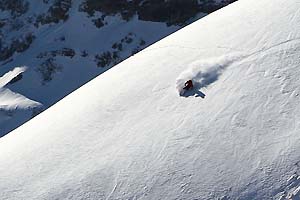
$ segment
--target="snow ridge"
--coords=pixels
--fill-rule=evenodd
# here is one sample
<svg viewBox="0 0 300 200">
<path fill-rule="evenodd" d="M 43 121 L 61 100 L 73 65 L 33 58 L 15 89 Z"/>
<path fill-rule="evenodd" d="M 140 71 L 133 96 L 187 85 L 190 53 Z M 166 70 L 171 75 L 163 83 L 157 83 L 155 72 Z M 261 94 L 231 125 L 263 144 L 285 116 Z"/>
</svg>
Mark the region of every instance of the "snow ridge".
<svg viewBox="0 0 300 200">
<path fill-rule="evenodd" d="M 8 72 L 0 78 L 0 110 L 14 110 L 18 108 L 25 109 L 29 108 L 40 107 L 41 105 L 40 103 L 29 99 L 19 94 L 15 93 L 8 89 L 3 87 L 5 86 L 15 78 L 19 75 L 26 71 L 27 67 L 23 66 L 24 67 L 17 67 L 13 69 L 14 70 Z"/>
<path fill-rule="evenodd" d="M 14 70 L 8 72 L 0 78 L 0 88 L 1 88 L 8 84 L 11 80 L 27 70 L 27 67 L 25 66 L 21 66 L 23 67 L 17 67 L 13 69 Z"/>
</svg>

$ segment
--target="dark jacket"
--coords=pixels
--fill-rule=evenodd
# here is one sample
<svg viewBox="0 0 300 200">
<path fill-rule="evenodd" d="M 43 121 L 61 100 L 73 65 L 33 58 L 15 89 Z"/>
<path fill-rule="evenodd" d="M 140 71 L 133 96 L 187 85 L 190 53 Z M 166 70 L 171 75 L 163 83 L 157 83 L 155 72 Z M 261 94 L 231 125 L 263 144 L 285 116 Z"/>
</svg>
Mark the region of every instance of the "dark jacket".
<svg viewBox="0 0 300 200">
<path fill-rule="evenodd" d="M 189 81 L 185 82 L 185 87 L 182 89 L 189 90 L 193 88 L 193 84 L 192 80 L 187 80 Z"/>
</svg>

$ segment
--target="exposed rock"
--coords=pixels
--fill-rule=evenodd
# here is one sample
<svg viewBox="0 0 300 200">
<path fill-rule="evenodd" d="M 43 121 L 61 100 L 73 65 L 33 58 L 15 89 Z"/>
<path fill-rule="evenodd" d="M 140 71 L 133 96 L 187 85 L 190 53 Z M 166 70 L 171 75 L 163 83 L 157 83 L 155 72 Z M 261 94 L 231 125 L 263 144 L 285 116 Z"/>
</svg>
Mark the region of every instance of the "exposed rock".
<svg viewBox="0 0 300 200">
<path fill-rule="evenodd" d="M 0 48 L 0 61 L 3 61 L 9 58 L 16 52 L 23 52 L 28 49 L 35 38 L 35 36 L 31 33 L 27 33 L 23 38 L 15 39 L 11 42 L 10 46 L 5 46 L 1 48 L 1 45 Z"/>
<path fill-rule="evenodd" d="M 23 74 L 21 73 L 15 77 L 9 82 L 8 83 L 8 84 L 12 84 L 17 82 L 23 78 Z"/>
<path fill-rule="evenodd" d="M 62 70 L 62 66 L 56 63 L 54 58 L 49 58 L 43 62 L 37 69 L 37 71 L 41 74 L 43 82 L 41 83 L 44 84 L 52 80 L 53 79 L 53 75 L 58 72 Z"/>
<path fill-rule="evenodd" d="M 101 18 L 97 18 L 97 19 L 92 20 L 96 27 L 99 28 L 103 27 L 105 24 Z"/>
<path fill-rule="evenodd" d="M 5 21 L 0 19 L 0 28 L 4 27 L 6 25 Z"/>
<path fill-rule="evenodd" d="M 52 58 L 57 56 L 61 56 L 73 58 L 76 54 L 74 50 L 70 48 L 62 48 L 64 49 L 49 51 L 43 52 L 38 55 L 37 58 Z"/>
<path fill-rule="evenodd" d="M 90 16 L 94 16 L 95 11 L 100 11 L 108 15 L 114 15 L 118 13 L 122 14 L 123 19 L 129 20 L 135 13 L 136 11 L 136 6 L 137 8 L 140 1 L 140 0 L 129 1 L 119 0 L 113 0 L 115 1 L 107 0 L 85 0 L 81 6 L 80 10 L 87 12 Z"/>
<path fill-rule="evenodd" d="M 13 17 L 14 18 L 18 17 L 22 15 L 27 12 L 29 7 L 29 3 L 27 1 L 23 0 L 0 0 L 0 10 L 5 11 L 9 11 Z"/>
<path fill-rule="evenodd" d="M 82 58 L 83 57 L 87 57 L 88 56 L 88 52 L 85 50 L 84 49 L 81 53 Z"/>
<path fill-rule="evenodd" d="M 35 24 L 35 26 L 39 26 L 39 24 L 44 25 L 44 24 L 57 23 L 62 20 L 62 21 L 66 21 L 68 18 L 69 17 L 68 12 L 72 5 L 72 0 L 55 0 L 54 4 L 51 6 L 46 14 L 42 14 L 37 17 Z"/>
<path fill-rule="evenodd" d="M 95 60 L 97 64 L 98 67 L 102 67 L 103 68 L 107 66 L 108 66 L 113 63 L 114 59 L 111 53 L 111 52 L 108 51 L 103 53 L 99 55 L 97 55 L 95 56 Z"/>
<path fill-rule="evenodd" d="M 107 15 L 113 15 L 120 14 L 124 20 L 129 20 L 133 15 L 137 14 L 140 20 L 148 21 L 161 22 L 165 22 L 169 25 L 178 25 L 182 26 L 187 24 L 188 20 L 194 17 L 201 12 L 206 13 L 210 13 L 237 0 L 224 0 L 220 3 L 216 3 L 215 1 L 201 0 L 171 0 L 167 1 L 163 0 L 134 0 L 130 1 L 118 0 L 110 1 L 112 0 L 86 0 L 81 6 L 80 10 L 86 12 L 91 16 L 94 16 L 95 11 L 99 11 Z"/>
</svg>

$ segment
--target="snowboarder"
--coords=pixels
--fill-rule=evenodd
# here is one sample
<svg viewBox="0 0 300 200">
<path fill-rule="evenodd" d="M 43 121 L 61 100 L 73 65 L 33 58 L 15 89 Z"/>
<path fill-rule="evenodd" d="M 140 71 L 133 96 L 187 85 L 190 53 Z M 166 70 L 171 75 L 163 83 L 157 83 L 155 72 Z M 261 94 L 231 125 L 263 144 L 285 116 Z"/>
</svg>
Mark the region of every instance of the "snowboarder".
<svg viewBox="0 0 300 200">
<path fill-rule="evenodd" d="M 185 90 L 189 90 L 193 89 L 193 84 L 192 80 L 189 80 L 185 82 L 185 85 L 183 89 Z"/>
</svg>

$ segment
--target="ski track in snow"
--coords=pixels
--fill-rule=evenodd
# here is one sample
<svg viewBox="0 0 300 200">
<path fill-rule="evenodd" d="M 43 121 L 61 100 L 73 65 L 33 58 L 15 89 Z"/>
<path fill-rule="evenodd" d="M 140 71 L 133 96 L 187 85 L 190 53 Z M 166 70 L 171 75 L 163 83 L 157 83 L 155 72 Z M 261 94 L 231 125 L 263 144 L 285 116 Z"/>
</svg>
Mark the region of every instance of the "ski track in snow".
<svg viewBox="0 0 300 200">
<path fill-rule="evenodd" d="M 224 10 L 224 14 L 215 20 L 212 14 L 207 24 L 199 22 L 158 43 L 163 46 L 167 43 L 173 44 L 186 37 L 195 47 L 219 43 L 221 50 L 217 47 L 199 53 L 197 48 L 187 50 L 162 48 L 158 51 L 147 54 L 138 54 L 85 85 L 31 121 L 0 140 L 0 174 L 3 178 L 0 183 L 1 195 L 6 199 L 107 199 L 111 200 L 130 199 L 164 199 L 168 200 L 213 199 L 223 200 L 236 199 L 246 200 L 261 199 L 299 200 L 300 193 L 299 162 L 299 126 L 300 113 L 299 94 L 299 56 L 300 48 L 296 26 L 291 26 L 285 22 L 295 18 L 295 1 L 261 0 L 254 4 L 250 1 L 242 0 Z M 198 88 L 208 87 L 209 95 L 203 101 L 193 98 L 179 98 L 171 84 L 181 85 L 186 78 L 194 79 Z M 233 44 L 238 47 L 250 48 L 254 51 L 237 51 L 223 44 Z M 228 23 L 228 28 L 214 23 Z M 264 36 L 278 34 L 271 38 Z M 232 41 L 227 39 L 233 34 Z M 281 34 L 280 30 L 289 30 Z M 254 6 L 253 13 L 249 6 Z M 293 36 L 295 39 L 284 40 Z"/>
<path fill-rule="evenodd" d="M 199 95 L 199 90 L 204 87 L 206 87 L 218 80 L 219 77 L 228 66 L 234 62 L 240 59 L 241 56 L 237 56 L 230 55 L 226 56 L 223 56 L 219 58 L 213 58 L 206 60 L 201 60 L 193 62 L 188 69 L 180 74 L 176 81 L 176 88 L 180 96 L 181 95 L 188 96 L 195 95 L 197 96 L 202 94 L 200 93 Z M 187 80 L 192 80 L 194 84 L 194 89 L 191 91 L 185 92 L 183 89 L 184 85 Z"/>
<path fill-rule="evenodd" d="M 218 80 L 219 76 L 221 76 L 224 70 L 230 65 L 234 62 L 262 53 L 273 49 L 292 42 L 299 43 L 300 38 L 296 38 L 292 39 L 289 39 L 285 41 L 266 47 L 248 54 L 225 55 L 217 58 L 212 58 L 205 60 L 201 60 L 193 62 L 188 68 L 188 69 L 184 71 L 180 74 L 176 80 L 176 89 L 179 95 L 187 97 L 188 96 L 194 96 L 199 97 L 200 95 L 203 99 L 206 96 L 199 90 L 208 86 Z M 197 48 L 175 45 L 167 46 L 151 49 L 147 51 L 156 50 L 162 48 L 171 48 L 169 47 L 184 48 L 198 50 L 204 50 L 204 48 Z M 194 84 L 194 89 L 191 91 L 184 91 L 183 89 L 184 85 L 187 80 L 192 80 Z M 234 48 L 228 47 L 223 47 L 219 46 L 216 48 L 221 48 L 228 49 L 234 51 L 242 52 L 244 50 L 238 50 Z"/>
<path fill-rule="evenodd" d="M 145 53 L 153 51 L 160 50 L 166 48 L 174 48 L 187 49 L 199 51 L 205 51 L 216 48 L 222 49 L 226 49 L 231 51 L 232 52 L 238 52 L 244 55 L 244 57 L 249 57 L 257 54 L 260 53 L 267 52 L 265 51 L 271 50 L 285 44 L 294 43 L 299 43 L 300 39 L 300 38 L 294 38 L 292 39 L 288 39 L 270 46 L 266 47 L 263 48 L 259 50 L 255 50 L 254 52 L 250 53 L 249 49 L 239 49 L 235 47 L 225 46 L 218 45 L 214 47 L 203 48 L 187 46 L 185 45 L 169 45 L 157 47 L 150 47 L 146 49 L 141 51 L 141 53 Z"/>
</svg>

